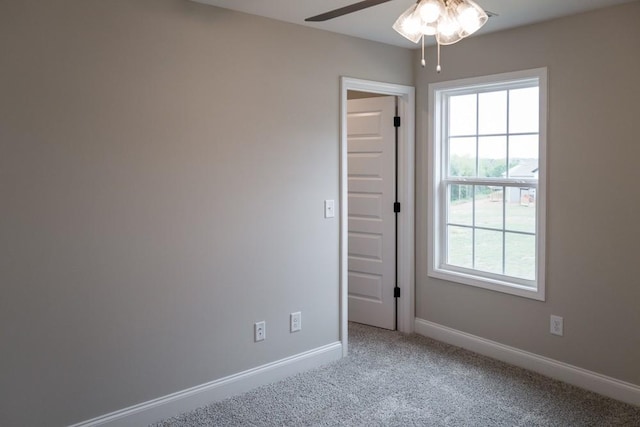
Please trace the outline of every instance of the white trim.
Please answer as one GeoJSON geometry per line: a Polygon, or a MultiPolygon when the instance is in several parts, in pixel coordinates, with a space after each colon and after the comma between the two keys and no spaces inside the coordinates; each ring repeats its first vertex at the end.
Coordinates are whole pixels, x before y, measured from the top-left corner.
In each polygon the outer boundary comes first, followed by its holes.
{"type": "MultiPolygon", "coordinates": [[[[428,208],[427,231],[432,236],[428,241],[427,274],[431,277],[537,300],[545,302],[546,262],[546,204],[548,175],[547,170],[547,132],[548,100],[547,67],[428,84],[428,108],[431,112],[428,116],[428,175],[431,183],[427,186],[427,198],[428,208]],[[531,281],[467,269],[445,266],[441,257],[444,251],[445,233],[442,223],[446,207],[440,201],[443,182],[452,181],[443,177],[442,165],[445,153],[441,143],[443,124],[446,120],[446,113],[442,112],[443,97],[452,94],[474,93],[480,90],[500,89],[517,83],[527,84],[536,79],[539,90],[539,174],[541,178],[536,186],[537,195],[536,238],[536,257],[537,265],[536,280],[531,281]]],[[[493,180],[473,178],[466,180],[471,185],[478,182],[505,184],[505,180],[493,180]]]]}
{"type": "Polygon", "coordinates": [[[415,330],[418,334],[459,347],[517,366],[527,369],[599,394],[634,405],[640,406],[640,386],[552,359],[457,330],[416,317],[415,322],[415,330]]]}
{"type": "Polygon", "coordinates": [[[75,424],[69,427],[118,426],[146,425],[171,417],[250,390],[256,387],[274,382],[284,378],[322,365],[342,358],[342,346],[340,341],[324,346],[229,376],[130,407],[75,424]]]}
{"type": "Polygon", "coordinates": [[[401,289],[401,296],[398,302],[398,330],[407,333],[413,332],[415,311],[414,302],[415,296],[414,275],[414,217],[415,147],[415,87],[345,77],[341,77],[341,96],[340,113],[341,127],[340,150],[340,308],[341,318],[340,329],[344,352],[347,353],[348,295],[348,267],[348,217],[347,194],[348,190],[347,167],[347,131],[346,127],[347,101],[347,92],[351,90],[397,96],[400,115],[402,122],[399,132],[398,167],[398,195],[402,208],[398,216],[398,285],[401,289]]]}

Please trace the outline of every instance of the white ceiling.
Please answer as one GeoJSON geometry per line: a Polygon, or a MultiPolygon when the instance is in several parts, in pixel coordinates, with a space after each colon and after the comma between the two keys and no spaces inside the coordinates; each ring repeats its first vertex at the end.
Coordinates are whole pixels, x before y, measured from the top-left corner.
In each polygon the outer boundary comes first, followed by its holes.
{"type": "MultiPolygon", "coordinates": [[[[328,21],[317,23],[304,22],[305,18],[316,15],[354,3],[361,0],[191,0],[197,2],[302,25],[394,45],[411,48],[416,46],[396,33],[391,27],[397,17],[416,0],[395,0],[328,21]]],[[[605,7],[637,0],[476,0],[484,9],[499,14],[490,20],[477,34],[497,31],[605,7]]]]}

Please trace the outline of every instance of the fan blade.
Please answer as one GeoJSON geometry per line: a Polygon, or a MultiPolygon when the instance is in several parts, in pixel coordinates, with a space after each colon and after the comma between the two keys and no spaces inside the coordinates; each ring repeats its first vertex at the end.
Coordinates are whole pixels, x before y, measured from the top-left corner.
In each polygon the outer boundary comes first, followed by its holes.
{"type": "Polygon", "coordinates": [[[357,3],[353,4],[340,8],[315,16],[311,17],[305,19],[306,22],[320,22],[325,21],[348,14],[380,4],[385,3],[392,0],[365,0],[357,3]]]}

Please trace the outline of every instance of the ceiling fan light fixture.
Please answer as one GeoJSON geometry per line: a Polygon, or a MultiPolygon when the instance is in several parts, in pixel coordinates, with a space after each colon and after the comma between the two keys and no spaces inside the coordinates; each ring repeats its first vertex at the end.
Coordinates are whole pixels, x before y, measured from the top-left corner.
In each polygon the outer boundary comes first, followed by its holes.
{"type": "Polygon", "coordinates": [[[400,15],[393,25],[393,29],[401,35],[414,43],[418,43],[422,36],[434,35],[439,43],[445,45],[453,44],[474,33],[482,27],[488,20],[488,15],[479,5],[472,0],[419,0],[400,15]]]}
{"type": "MultiPolygon", "coordinates": [[[[422,63],[424,67],[424,36],[435,36],[439,51],[441,45],[451,45],[476,32],[488,21],[488,15],[474,0],[418,0],[400,15],[393,25],[393,29],[401,35],[414,43],[422,42],[422,63]]],[[[438,72],[441,70],[438,57],[438,72]]]]}

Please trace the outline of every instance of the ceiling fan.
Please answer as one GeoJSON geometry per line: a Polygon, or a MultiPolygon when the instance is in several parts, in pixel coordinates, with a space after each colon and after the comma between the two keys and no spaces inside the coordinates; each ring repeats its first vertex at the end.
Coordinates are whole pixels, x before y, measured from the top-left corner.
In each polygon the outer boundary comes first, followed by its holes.
{"type": "MultiPolygon", "coordinates": [[[[440,73],[440,46],[453,44],[474,33],[484,25],[490,16],[497,15],[486,11],[472,0],[418,0],[399,16],[393,25],[393,29],[401,35],[414,43],[422,42],[422,66],[425,67],[424,50],[424,37],[430,35],[435,36],[438,48],[438,64],[436,69],[440,73]]],[[[387,2],[392,0],[365,0],[304,19],[307,22],[322,22],[349,14],[387,2]]]]}
{"type": "Polygon", "coordinates": [[[321,22],[325,21],[358,11],[384,3],[391,1],[392,0],[365,0],[340,8],[324,13],[311,17],[305,19],[306,22],[321,22]]]}

